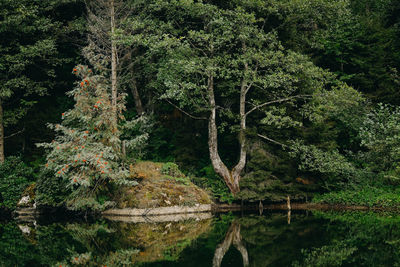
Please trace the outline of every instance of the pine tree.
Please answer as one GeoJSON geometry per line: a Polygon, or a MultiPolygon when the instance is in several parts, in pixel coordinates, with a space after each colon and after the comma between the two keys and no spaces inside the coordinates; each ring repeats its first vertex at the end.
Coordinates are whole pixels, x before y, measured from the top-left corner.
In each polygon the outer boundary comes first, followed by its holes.
{"type": "MultiPolygon", "coordinates": [[[[112,183],[133,185],[137,182],[124,180],[128,177],[129,171],[122,166],[121,142],[120,138],[121,132],[115,119],[113,106],[109,96],[109,84],[106,78],[100,75],[94,75],[92,70],[86,66],[79,65],[72,71],[81,78],[76,87],[67,94],[73,96],[76,103],[74,108],[62,114],[63,120],[61,124],[52,124],[48,126],[57,132],[57,137],[52,142],[38,145],[50,150],[47,157],[46,168],[54,172],[56,176],[66,180],[72,192],[66,201],[67,207],[73,209],[90,208],[94,210],[102,209],[113,203],[103,200],[111,196],[110,190],[112,183]]],[[[124,106],[122,101],[118,107],[119,121],[124,120],[122,113],[124,106]]]]}

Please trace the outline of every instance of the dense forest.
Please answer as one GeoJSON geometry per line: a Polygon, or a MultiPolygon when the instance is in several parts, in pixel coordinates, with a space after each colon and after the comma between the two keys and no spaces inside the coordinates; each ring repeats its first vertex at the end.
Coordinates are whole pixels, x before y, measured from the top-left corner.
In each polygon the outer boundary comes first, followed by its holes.
{"type": "Polygon", "coordinates": [[[383,207],[397,207],[400,200],[400,0],[395,0],[197,0],[0,0],[0,207],[13,210],[23,194],[30,193],[38,206],[101,210],[112,204],[122,187],[135,187],[141,184],[140,174],[132,167],[138,162],[163,162],[163,172],[184,183],[190,182],[208,191],[215,202],[280,202],[290,196],[291,200],[383,207]]]}

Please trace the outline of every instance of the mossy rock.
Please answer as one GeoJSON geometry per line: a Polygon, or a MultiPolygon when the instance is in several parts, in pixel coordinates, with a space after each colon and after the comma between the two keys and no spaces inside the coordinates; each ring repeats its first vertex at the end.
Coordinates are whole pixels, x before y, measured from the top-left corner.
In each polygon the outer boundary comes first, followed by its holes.
{"type": "Polygon", "coordinates": [[[28,197],[28,202],[24,203],[20,203],[20,202],[16,205],[19,207],[33,207],[33,205],[35,201],[36,196],[35,193],[36,187],[36,183],[31,183],[25,188],[21,196],[21,198],[19,201],[24,198],[28,197]]]}
{"type": "Polygon", "coordinates": [[[135,164],[130,167],[131,178],[139,180],[139,185],[131,187],[126,186],[121,188],[115,199],[118,208],[148,208],[174,206],[193,206],[197,204],[211,204],[211,200],[207,192],[192,183],[189,178],[184,175],[179,169],[177,165],[173,163],[158,163],[147,161],[143,161],[135,164]]]}

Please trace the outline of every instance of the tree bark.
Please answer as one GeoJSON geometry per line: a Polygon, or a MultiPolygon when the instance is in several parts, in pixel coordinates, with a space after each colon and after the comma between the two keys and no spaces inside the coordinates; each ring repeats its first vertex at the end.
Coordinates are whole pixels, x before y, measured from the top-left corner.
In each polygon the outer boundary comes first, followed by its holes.
{"type": "MultiPolygon", "coordinates": [[[[240,149],[240,155],[239,160],[235,167],[230,172],[221,159],[218,152],[218,136],[216,122],[216,107],[214,89],[214,79],[211,74],[208,81],[209,102],[211,110],[209,121],[209,146],[210,158],[214,169],[224,180],[233,195],[235,195],[240,192],[240,184],[241,174],[246,164],[247,155],[246,148],[245,129],[246,131],[246,96],[248,89],[248,85],[245,77],[243,77],[240,90],[240,131],[239,135],[240,149]]],[[[248,64],[245,62],[244,69],[245,74],[248,70],[248,64]]]]}
{"type": "Polygon", "coordinates": [[[215,172],[223,178],[226,184],[230,190],[232,194],[236,194],[240,191],[239,186],[239,180],[237,176],[235,180],[232,174],[228,169],[221,159],[218,150],[218,135],[216,123],[216,107],[214,89],[214,78],[211,74],[208,79],[208,89],[210,110],[209,123],[208,127],[209,133],[208,143],[209,147],[210,159],[215,172]]]}
{"type": "MultiPolygon", "coordinates": [[[[239,188],[239,184],[241,176],[240,176],[246,164],[247,155],[246,146],[245,129],[246,131],[246,96],[248,87],[247,82],[245,77],[243,77],[243,79],[241,83],[240,96],[240,131],[239,135],[240,149],[240,155],[239,160],[236,166],[233,168],[232,173],[233,178],[238,185],[239,188]]],[[[246,73],[248,69],[248,65],[246,62],[244,68],[244,73],[246,73]]]]}
{"type": "MultiPolygon", "coordinates": [[[[214,89],[214,79],[212,75],[210,75],[208,81],[209,104],[210,104],[211,111],[209,119],[209,146],[210,158],[215,172],[222,177],[233,195],[235,195],[240,192],[240,184],[241,174],[246,164],[247,155],[245,134],[246,126],[246,96],[248,89],[248,84],[245,77],[243,77],[240,90],[240,131],[239,135],[240,149],[240,155],[239,160],[235,167],[230,172],[221,159],[218,152],[218,136],[216,122],[216,107],[214,89]]],[[[248,64],[245,62],[244,69],[245,74],[248,70],[248,64]]]]}
{"type": "Polygon", "coordinates": [[[2,102],[0,98],[0,163],[4,163],[5,159],[4,150],[4,128],[3,111],[2,102]]]}
{"type": "Polygon", "coordinates": [[[116,121],[117,119],[117,50],[115,42],[113,38],[115,31],[115,11],[114,0],[110,0],[110,7],[111,29],[111,85],[112,101],[112,105],[113,111],[115,118],[116,121]]]}

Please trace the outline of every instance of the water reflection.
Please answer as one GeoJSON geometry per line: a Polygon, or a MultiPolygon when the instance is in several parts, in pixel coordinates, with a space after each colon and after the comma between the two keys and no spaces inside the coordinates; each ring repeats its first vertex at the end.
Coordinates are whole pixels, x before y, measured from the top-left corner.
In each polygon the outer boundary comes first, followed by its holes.
{"type": "Polygon", "coordinates": [[[400,216],[395,214],[380,214],[357,212],[321,212],[299,213],[292,210],[289,215],[286,211],[279,213],[250,214],[242,216],[233,214],[221,214],[213,217],[209,214],[185,217],[141,218],[112,218],[91,222],[53,222],[37,221],[20,222],[14,221],[0,222],[0,266],[160,266],[286,266],[400,266],[400,216]]]}
{"type": "Polygon", "coordinates": [[[213,267],[220,267],[222,262],[223,258],[228,250],[232,245],[241,253],[243,261],[243,266],[246,266],[245,267],[249,265],[249,261],[248,254],[247,250],[243,243],[240,231],[240,223],[236,220],[232,222],[232,223],[226,234],[224,241],[220,244],[216,248],[213,260],[213,267]]]}

